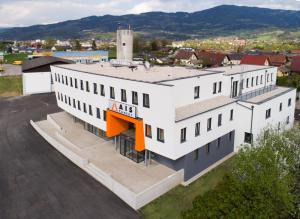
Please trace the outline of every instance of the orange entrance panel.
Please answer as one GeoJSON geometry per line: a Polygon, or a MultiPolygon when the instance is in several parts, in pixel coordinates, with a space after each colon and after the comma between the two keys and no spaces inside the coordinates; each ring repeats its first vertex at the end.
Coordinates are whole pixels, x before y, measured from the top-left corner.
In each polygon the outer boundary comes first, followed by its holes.
{"type": "Polygon", "coordinates": [[[128,130],[129,128],[129,123],[131,123],[135,124],[135,150],[139,152],[144,151],[145,149],[144,129],[143,120],[136,119],[113,111],[111,110],[107,110],[106,117],[106,133],[107,137],[113,137],[119,135],[123,132],[128,130]]]}

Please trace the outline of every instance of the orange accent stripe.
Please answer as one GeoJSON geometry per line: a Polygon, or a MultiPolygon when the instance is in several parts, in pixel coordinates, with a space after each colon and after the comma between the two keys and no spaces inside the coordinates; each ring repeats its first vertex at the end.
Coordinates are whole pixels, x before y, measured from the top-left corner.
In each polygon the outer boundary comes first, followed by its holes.
{"type": "Polygon", "coordinates": [[[144,128],[143,120],[141,120],[126,116],[111,110],[107,110],[106,117],[106,133],[107,137],[112,137],[116,136],[129,129],[129,122],[135,124],[135,150],[140,152],[145,150],[144,128]]]}

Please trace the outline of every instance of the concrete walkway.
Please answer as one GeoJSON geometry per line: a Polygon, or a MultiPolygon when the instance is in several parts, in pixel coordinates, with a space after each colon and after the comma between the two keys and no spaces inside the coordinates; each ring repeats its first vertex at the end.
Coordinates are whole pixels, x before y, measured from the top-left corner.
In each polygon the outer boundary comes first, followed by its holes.
{"type": "Polygon", "coordinates": [[[84,130],[82,125],[78,123],[74,123],[72,117],[64,112],[48,115],[47,120],[41,121],[33,124],[37,131],[44,133],[44,138],[55,147],[62,153],[76,164],[86,171],[114,192],[132,207],[136,210],[182,182],[182,172],[177,172],[169,168],[154,161],[147,167],[142,163],[138,164],[123,156],[119,152],[115,150],[115,146],[113,142],[102,139],[89,132],[84,130]]]}

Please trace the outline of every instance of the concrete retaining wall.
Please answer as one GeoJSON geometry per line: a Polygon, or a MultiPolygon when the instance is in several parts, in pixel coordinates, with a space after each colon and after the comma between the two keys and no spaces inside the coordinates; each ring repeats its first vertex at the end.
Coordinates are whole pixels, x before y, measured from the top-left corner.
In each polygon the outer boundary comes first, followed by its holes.
{"type": "MultiPolygon", "coordinates": [[[[130,190],[126,187],[117,181],[110,175],[101,170],[91,163],[86,159],[78,155],[72,151],[50,136],[45,132],[36,124],[32,121],[29,122],[35,130],[47,141],[61,153],[64,155],[75,164],[81,168],[98,181],[108,188],[130,206],[136,210],[142,207],[181,183],[183,180],[183,169],[177,172],[141,192],[137,194],[130,190]]],[[[60,134],[56,133],[61,140],[67,144],[72,144],[60,134]]]]}

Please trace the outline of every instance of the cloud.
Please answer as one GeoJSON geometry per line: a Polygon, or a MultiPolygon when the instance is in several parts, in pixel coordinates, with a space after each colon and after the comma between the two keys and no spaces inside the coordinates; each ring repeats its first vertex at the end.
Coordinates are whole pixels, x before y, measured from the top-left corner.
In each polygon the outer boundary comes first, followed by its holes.
{"type": "Polygon", "coordinates": [[[53,23],[65,20],[76,19],[93,15],[102,15],[109,14],[118,15],[131,13],[135,14],[152,11],[163,11],[170,12],[183,11],[190,12],[202,10],[224,4],[230,4],[262,7],[280,9],[300,10],[300,0],[108,0],[28,0],[0,0],[0,27],[19,26],[26,26],[36,24],[44,24],[53,23]]]}

